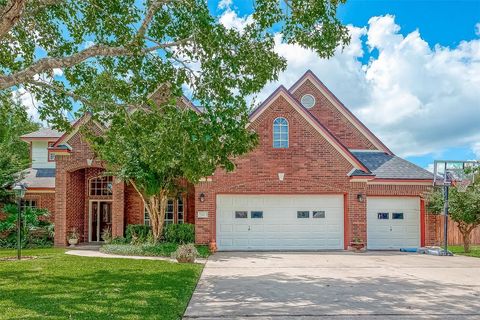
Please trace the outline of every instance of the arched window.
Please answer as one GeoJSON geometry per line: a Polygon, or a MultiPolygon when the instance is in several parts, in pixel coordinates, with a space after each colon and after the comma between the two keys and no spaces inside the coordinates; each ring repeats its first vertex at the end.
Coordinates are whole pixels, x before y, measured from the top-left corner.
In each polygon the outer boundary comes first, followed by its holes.
{"type": "Polygon", "coordinates": [[[92,196],[105,196],[112,195],[112,184],[113,180],[112,176],[99,176],[101,177],[92,178],[90,181],[90,186],[89,195],[92,196]]]}
{"type": "Polygon", "coordinates": [[[281,118],[276,118],[273,123],[273,148],[288,148],[289,143],[288,122],[285,118],[279,117],[281,118]]]}

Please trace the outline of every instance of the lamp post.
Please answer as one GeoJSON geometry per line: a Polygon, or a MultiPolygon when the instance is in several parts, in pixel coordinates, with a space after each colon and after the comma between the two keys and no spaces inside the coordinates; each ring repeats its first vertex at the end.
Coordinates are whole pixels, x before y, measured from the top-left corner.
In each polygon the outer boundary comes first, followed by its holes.
{"type": "Polygon", "coordinates": [[[18,209],[17,216],[17,259],[20,260],[21,258],[21,202],[24,197],[26,192],[26,188],[24,184],[17,184],[13,189],[15,196],[17,200],[17,211],[18,209]]]}

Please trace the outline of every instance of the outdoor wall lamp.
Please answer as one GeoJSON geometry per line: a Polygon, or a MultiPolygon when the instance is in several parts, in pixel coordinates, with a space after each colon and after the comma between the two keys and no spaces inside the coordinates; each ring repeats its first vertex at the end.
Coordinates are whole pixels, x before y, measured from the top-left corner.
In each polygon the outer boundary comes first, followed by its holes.
{"type": "Polygon", "coordinates": [[[202,193],[200,193],[199,197],[199,201],[203,203],[204,201],[205,203],[205,195],[202,191],[202,193]]]}
{"type": "Polygon", "coordinates": [[[357,193],[357,198],[358,202],[362,203],[363,201],[364,203],[364,198],[363,194],[359,193],[358,195],[357,193]]]}

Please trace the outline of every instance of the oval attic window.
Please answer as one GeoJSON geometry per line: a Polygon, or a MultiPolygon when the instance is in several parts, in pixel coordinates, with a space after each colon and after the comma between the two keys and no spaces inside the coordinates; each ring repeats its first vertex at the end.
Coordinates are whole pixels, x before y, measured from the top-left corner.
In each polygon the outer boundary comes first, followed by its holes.
{"type": "Polygon", "coordinates": [[[315,104],[315,99],[313,95],[309,94],[306,94],[302,96],[301,100],[301,104],[306,108],[312,108],[315,104]]]}

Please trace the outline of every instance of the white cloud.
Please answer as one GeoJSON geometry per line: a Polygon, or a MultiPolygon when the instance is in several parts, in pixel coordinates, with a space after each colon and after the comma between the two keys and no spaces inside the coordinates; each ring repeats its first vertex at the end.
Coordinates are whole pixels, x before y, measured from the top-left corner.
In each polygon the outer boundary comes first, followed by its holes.
{"type": "Polygon", "coordinates": [[[17,102],[23,105],[25,108],[27,112],[32,119],[37,122],[41,122],[39,118],[38,107],[40,104],[31,93],[25,90],[25,88],[21,87],[19,89],[12,92],[12,98],[17,102]]]}
{"type": "Polygon", "coordinates": [[[59,76],[59,77],[63,76],[63,70],[59,68],[54,68],[53,71],[53,75],[55,76],[59,76]]]}
{"type": "Polygon", "coordinates": [[[263,101],[279,84],[283,84],[288,88],[309,68],[376,134],[398,155],[409,156],[440,152],[451,147],[466,145],[476,146],[480,138],[480,39],[462,42],[454,48],[428,44],[421,36],[420,31],[416,30],[404,36],[400,32],[400,28],[395,22],[395,16],[388,15],[370,18],[368,27],[349,26],[352,37],[350,45],[343,50],[338,50],[330,60],[321,59],[313,52],[294,45],[281,43],[279,34],[276,38],[276,51],[288,60],[287,70],[280,75],[278,82],[268,84],[258,96],[258,101],[263,101]],[[364,55],[362,44],[374,53],[368,62],[362,64],[360,60],[364,55]]]}
{"type": "Polygon", "coordinates": [[[227,29],[232,29],[232,28],[236,29],[241,32],[242,32],[247,25],[253,22],[253,17],[254,16],[250,15],[243,17],[238,16],[237,12],[233,10],[228,6],[226,9],[219,18],[219,22],[224,25],[227,29]]]}
{"type": "Polygon", "coordinates": [[[218,8],[221,9],[225,9],[230,8],[232,4],[232,0],[221,0],[218,4],[218,8]]]}

